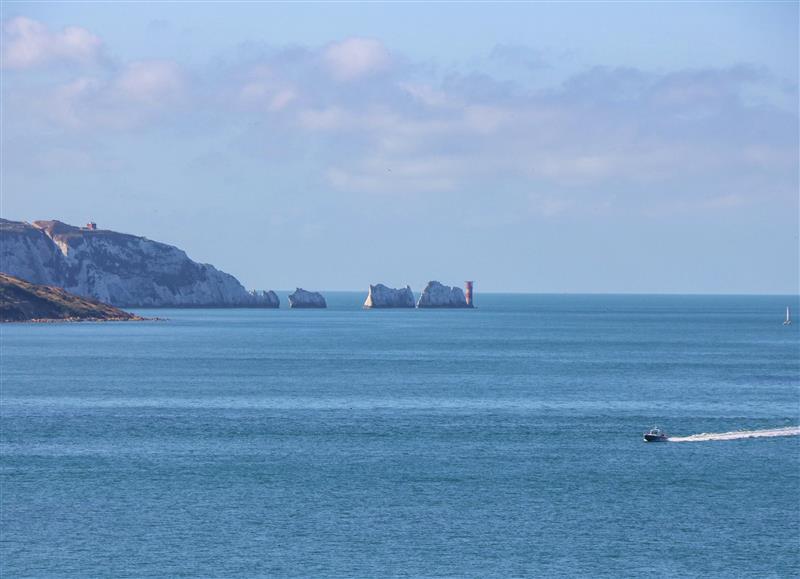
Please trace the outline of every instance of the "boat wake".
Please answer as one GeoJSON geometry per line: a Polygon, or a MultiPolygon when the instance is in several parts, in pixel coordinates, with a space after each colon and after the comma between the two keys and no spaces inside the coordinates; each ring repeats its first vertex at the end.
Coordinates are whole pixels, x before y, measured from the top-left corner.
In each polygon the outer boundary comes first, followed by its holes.
{"type": "Polygon", "coordinates": [[[670,442],[697,442],[727,440],[733,440],[751,438],[793,436],[800,435],[800,427],[796,426],[773,429],[743,431],[739,431],[720,433],[704,433],[681,437],[670,437],[666,440],[670,442]]]}

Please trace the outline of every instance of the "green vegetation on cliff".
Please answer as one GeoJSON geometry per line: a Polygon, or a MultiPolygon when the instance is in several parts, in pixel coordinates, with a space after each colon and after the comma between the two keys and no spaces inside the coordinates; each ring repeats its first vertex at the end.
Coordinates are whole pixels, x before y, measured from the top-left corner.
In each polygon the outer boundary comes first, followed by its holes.
{"type": "Polygon", "coordinates": [[[33,284],[18,278],[0,272],[0,322],[51,321],[115,321],[142,320],[143,318],[106,304],[90,299],[73,295],[60,288],[33,284]]]}

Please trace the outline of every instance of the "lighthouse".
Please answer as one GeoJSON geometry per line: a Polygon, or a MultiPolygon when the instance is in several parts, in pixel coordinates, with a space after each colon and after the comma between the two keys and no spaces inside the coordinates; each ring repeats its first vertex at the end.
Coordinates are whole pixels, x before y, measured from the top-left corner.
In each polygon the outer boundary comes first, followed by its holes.
{"type": "Polygon", "coordinates": [[[473,281],[465,281],[465,293],[466,303],[468,307],[474,307],[473,300],[473,281]]]}

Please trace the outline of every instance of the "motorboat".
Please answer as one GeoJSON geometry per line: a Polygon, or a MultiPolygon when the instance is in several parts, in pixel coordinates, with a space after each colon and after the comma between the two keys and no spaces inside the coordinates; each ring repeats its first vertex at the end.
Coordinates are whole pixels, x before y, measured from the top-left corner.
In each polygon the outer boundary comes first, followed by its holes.
{"type": "Polygon", "coordinates": [[[645,442],[664,442],[668,440],[668,436],[667,433],[658,427],[654,427],[646,433],[644,433],[643,437],[645,442]]]}

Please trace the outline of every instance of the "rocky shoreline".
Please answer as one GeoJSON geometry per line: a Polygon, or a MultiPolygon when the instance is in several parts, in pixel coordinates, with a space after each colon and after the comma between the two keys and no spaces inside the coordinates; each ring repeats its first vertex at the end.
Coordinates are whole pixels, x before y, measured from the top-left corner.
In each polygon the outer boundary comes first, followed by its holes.
{"type": "MultiPolygon", "coordinates": [[[[234,277],[210,265],[194,262],[179,248],[142,237],[97,228],[93,221],[79,228],[56,220],[27,222],[0,219],[0,265],[4,274],[22,282],[51,290],[59,289],[72,298],[85,300],[111,308],[281,308],[280,299],[274,290],[248,290],[234,277]]],[[[456,286],[448,286],[430,280],[416,301],[411,287],[392,288],[380,283],[370,285],[363,305],[364,309],[405,308],[473,308],[472,282],[465,282],[466,293],[456,286]]],[[[116,314],[104,312],[94,317],[83,313],[72,317],[62,312],[53,317],[12,313],[1,300],[0,311],[7,311],[3,321],[15,321],[14,317],[36,322],[80,320],[96,321],[142,319],[121,310],[116,314]]],[[[321,293],[297,288],[288,297],[289,309],[327,309],[327,301],[321,293]]]]}
{"type": "Polygon", "coordinates": [[[162,318],[148,318],[137,316],[130,318],[96,318],[92,317],[84,318],[77,317],[65,318],[38,318],[22,320],[8,320],[0,319],[0,323],[5,324],[62,324],[90,322],[94,322],[98,323],[105,322],[151,322],[166,321],[162,318]]]}
{"type": "MultiPolygon", "coordinates": [[[[124,321],[163,321],[162,317],[145,318],[99,301],[74,295],[60,288],[34,284],[18,278],[0,273],[0,323],[54,323],[124,321]]],[[[364,309],[469,309],[475,306],[468,302],[464,293],[459,287],[446,286],[437,281],[430,281],[416,301],[409,285],[404,288],[390,288],[382,284],[370,285],[367,297],[363,305],[364,309]]],[[[289,309],[327,309],[327,301],[321,293],[297,288],[288,297],[289,309]]],[[[184,306],[171,306],[177,309],[189,309],[201,307],[229,309],[236,306],[184,306]]],[[[276,304],[281,303],[276,293],[270,291],[276,304]]],[[[270,309],[278,309],[278,304],[270,309]]]]}

